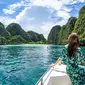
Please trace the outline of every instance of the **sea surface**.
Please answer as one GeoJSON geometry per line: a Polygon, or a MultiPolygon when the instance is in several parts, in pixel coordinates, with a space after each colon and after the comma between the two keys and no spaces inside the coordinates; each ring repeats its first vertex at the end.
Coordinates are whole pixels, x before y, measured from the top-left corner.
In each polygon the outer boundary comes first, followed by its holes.
{"type": "MultiPolygon", "coordinates": [[[[25,44],[21,45],[0,45],[0,85],[35,85],[36,83],[39,79],[49,67],[51,63],[55,63],[55,62],[58,58],[59,57],[61,56],[61,51],[64,46],[58,45],[48,45],[32,44],[25,44]]],[[[83,53],[85,56],[85,47],[81,47],[83,53]]]]}

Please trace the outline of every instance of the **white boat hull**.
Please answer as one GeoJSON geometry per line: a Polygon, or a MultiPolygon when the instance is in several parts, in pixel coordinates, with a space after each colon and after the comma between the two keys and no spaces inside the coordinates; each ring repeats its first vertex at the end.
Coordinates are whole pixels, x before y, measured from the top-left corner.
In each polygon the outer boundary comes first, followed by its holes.
{"type": "Polygon", "coordinates": [[[71,82],[69,77],[66,73],[66,65],[60,64],[62,65],[56,65],[55,68],[50,68],[40,79],[37,83],[36,85],[71,85],[71,82]]]}

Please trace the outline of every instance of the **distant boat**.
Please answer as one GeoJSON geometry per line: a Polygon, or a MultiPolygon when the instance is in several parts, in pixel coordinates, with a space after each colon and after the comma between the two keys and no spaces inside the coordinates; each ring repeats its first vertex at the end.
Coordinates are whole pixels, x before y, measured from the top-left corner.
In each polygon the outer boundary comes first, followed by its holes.
{"type": "Polygon", "coordinates": [[[61,65],[57,65],[53,68],[48,69],[47,71],[39,80],[35,85],[71,85],[71,82],[69,77],[66,72],[66,65],[60,64],[61,65]]]}

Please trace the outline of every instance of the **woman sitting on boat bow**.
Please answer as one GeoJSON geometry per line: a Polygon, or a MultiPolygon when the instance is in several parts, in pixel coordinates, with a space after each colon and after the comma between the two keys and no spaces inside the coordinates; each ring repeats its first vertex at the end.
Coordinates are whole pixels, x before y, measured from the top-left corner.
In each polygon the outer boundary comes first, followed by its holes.
{"type": "Polygon", "coordinates": [[[66,69],[67,73],[69,76],[71,80],[72,84],[73,85],[85,85],[85,68],[82,68],[82,65],[85,65],[85,60],[80,48],[79,47],[79,39],[77,34],[75,33],[71,33],[68,38],[68,44],[66,45],[65,46],[62,52],[62,54],[61,58],[59,58],[56,62],[56,64],[52,64],[51,66],[53,67],[60,62],[61,62],[62,59],[62,63],[67,65],[66,69]]]}

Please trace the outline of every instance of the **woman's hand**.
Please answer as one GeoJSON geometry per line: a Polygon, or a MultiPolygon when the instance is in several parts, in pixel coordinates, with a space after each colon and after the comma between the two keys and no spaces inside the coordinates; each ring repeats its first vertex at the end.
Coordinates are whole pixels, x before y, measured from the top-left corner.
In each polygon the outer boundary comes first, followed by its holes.
{"type": "Polygon", "coordinates": [[[54,68],[55,65],[61,63],[61,58],[58,58],[58,59],[55,64],[51,64],[50,66],[54,68]]]}
{"type": "Polygon", "coordinates": [[[55,64],[52,64],[49,66],[54,68],[55,64]]]}

